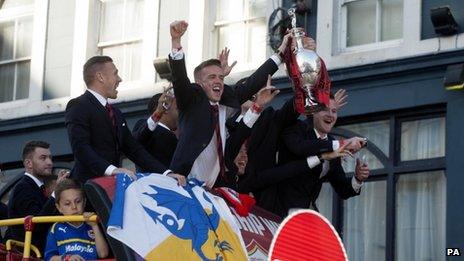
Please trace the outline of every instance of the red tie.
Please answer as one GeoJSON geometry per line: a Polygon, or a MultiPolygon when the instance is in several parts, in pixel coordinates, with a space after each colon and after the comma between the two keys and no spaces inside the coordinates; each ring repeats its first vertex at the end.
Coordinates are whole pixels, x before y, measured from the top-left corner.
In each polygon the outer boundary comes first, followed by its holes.
{"type": "Polygon", "coordinates": [[[217,149],[218,157],[219,161],[220,169],[219,175],[223,178],[224,181],[228,181],[227,180],[225,173],[225,168],[223,151],[222,140],[220,132],[219,117],[218,105],[211,105],[212,114],[213,118],[213,127],[216,133],[217,149]]]}
{"type": "Polygon", "coordinates": [[[106,103],[106,106],[105,106],[107,110],[108,115],[112,124],[113,128],[117,125],[116,124],[114,113],[112,106],[108,103],[106,103]]]}
{"type": "Polygon", "coordinates": [[[47,193],[46,192],[45,185],[41,185],[40,188],[41,191],[44,197],[48,197],[47,193]]]}

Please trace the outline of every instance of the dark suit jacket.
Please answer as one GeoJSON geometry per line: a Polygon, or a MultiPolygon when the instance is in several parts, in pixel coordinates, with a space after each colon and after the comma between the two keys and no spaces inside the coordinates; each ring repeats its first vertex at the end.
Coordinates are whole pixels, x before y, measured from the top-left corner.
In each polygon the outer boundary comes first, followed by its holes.
{"type": "Polygon", "coordinates": [[[129,130],[126,122],[120,110],[114,107],[113,108],[116,121],[116,130],[114,130],[106,109],[90,92],[86,91],[84,94],[68,102],[66,110],[65,121],[72,149],[75,159],[75,164],[71,176],[83,182],[93,177],[103,176],[106,168],[111,164],[119,168],[121,158],[123,154],[133,161],[134,163],[151,172],[163,173],[166,169],[159,161],[155,159],[134,139],[129,130]]]}
{"type": "MultiPolygon", "coordinates": [[[[289,209],[294,208],[308,208],[311,203],[314,204],[320,192],[321,188],[323,182],[330,182],[332,186],[340,197],[344,199],[358,195],[351,186],[351,178],[346,177],[339,158],[330,162],[328,174],[321,178],[319,177],[322,170],[322,163],[305,173],[300,174],[283,182],[279,183],[274,190],[266,194],[266,200],[261,202],[261,206],[283,217],[287,215],[289,209]]],[[[298,121],[296,125],[290,127],[285,131],[286,135],[283,136],[284,144],[289,144],[288,140],[295,141],[299,140],[299,143],[295,143],[293,147],[282,146],[280,150],[279,160],[279,164],[285,164],[297,160],[306,160],[306,157],[311,155],[306,154],[302,156],[297,154],[303,151],[310,151],[315,152],[314,156],[329,149],[327,144],[330,144],[330,151],[332,146],[333,137],[329,136],[329,141],[318,141],[312,125],[302,121],[298,121]],[[312,147],[308,145],[312,143],[312,147]]]]}
{"type": "MultiPolygon", "coordinates": [[[[239,192],[253,192],[259,204],[261,191],[288,178],[292,177],[300,173],[308,171],[309,167],[305,161],[301,160],[289,163],[281,166],[277,166],[276,159],[276,154],[278,150],[278,144],[279,138],[283,129],[294,124],[298,116],[294,109],[293,103],[293,99],[289,99],[280,109],[275,110],[271,107],[267,108],[263,111],[253,127],[249,136],[247,152],[248,160],[244,175],[239,176],[237,188],[239,192]]],[[[248,137],[242,137],[242,142],[231,142],[228,150],[232,150],[229,154],[233,156],[239,148],[244,139],[248,137]]],[[[228,161],[233,161],[234,158],[228,158],[228,161]]]]}
{"type": "MultiPolygon", "coordinates": [[[[169,56],[172,73],[172,78],[173,86],[179,112],[179,141],[170,166],[171,171],[184,175],[189,174],[194,162],[199,155],[210,142],[214,133],[212,125],[212,115],[209,100],[200,86],[196,84],[191,83],[187,76],[184,59],[178,60],[172,60],[169,56]]],[[[266,84],[267,76],[276,72],[278,68],[272,60],[268,59],[265,63],[258,68],[245,82],[233,88],[226,84],[219,104],[234,108],[239,108],[242,103],[247,100],[266,84]]]]}
{"type": "MultiPolygon", "coordinates": [[[[140,144],[142,144],[147,151],[155,158],[159,160],[160,162],[166,166],[169,166],[178,142],[176,135],[171,131],[159,125],[152,131],[149,130],[146,119],[140,119],[134,126],[132,134],[140,144]]],[[[141,167],[139,171],[146,172],[141,167]]]]}
{"type": "MultiPolygon", "coordinates": [[[[41,190],[34,181],[29,176],[23,176],[15,186],[9,196],[8,209],[8,218],[17,218],[24,217],[29,215],[38,216],[54,215],[57,214],[55,206],[55,201],[53,197],[46,198],[43,194],[41,190]]],[[[48,229],[51,224],[41,224],[34,227],[32,243],[38,247],[42,252],[44,248],[48,229]]],[[[10,228],[9,235],[12,239],[24,241],[24,226],[11,226],[10,228]]]]}

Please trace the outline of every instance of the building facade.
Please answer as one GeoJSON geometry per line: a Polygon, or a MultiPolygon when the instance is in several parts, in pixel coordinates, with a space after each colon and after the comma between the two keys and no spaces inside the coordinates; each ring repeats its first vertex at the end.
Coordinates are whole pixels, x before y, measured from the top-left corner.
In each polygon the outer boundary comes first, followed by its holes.
{"type": "MultiPolygon", "coordinates": [[[[329,186],[324,186],[317,205],[340,232],[351,260],[445,260],[446,247],[457,247],[464,251],[464,211],[461,185],[463,183],[461,152],[464,146],[460,133],[464,126],[464,94],[462,90],[449,91],[444,88],[443,81],[447,66],[464,63],[464,1],[454,0],[307,0],[310,10],[298,20],[317,41],[317,52],[325,60],[335,89],[342,88],[348,90],[349,104],[340,110],[336,134],[341,136],[360,135],[369,138],[369,147],[357,157],[368,162],[372,170],[372,176],[364,186],[360,196],[344,201],[339,200],[329,186]],[[436,34],[430,19],[430,8],[448,5],[460,27],[457,34],[445,37],[436,34]]],[[[167,56],[170,51],[169,23],[174,20],[188,20],[189,28],[183,43],[189,73],[202,60],[216,56],[225,45],[231,49],[231,60],[237,60],[238,64],[227,81],[233,82],[248,74],[273,53],[268,44],[268,19],[277,7],[289,8],[293,0],[117,0],[0,0],[0,149],[0,158],[5,177],[13,169],[21,168],[21,148],[28,140],[39,139],[50,141],[56,161],[72,162],[73,158],[64,124],[64,109],[68,100],[84,92],[85,86],[82,80],[82,65],[91,56],[101,54],[112,56],[123,80],[119,88],[119,99],[113,102],[124,112],[130,126],[146,115],[146,104],[150,96],[163,90],[168,84],[156,76],[152,64],[154,58],[167,56]]],[[[291,95],[290,83],[282,68],[275,74],[273,83],[283,90],[275,106],[291,95]]],[[[352,175],[354,159],[345,159],[346,175],[352,175]]]]}

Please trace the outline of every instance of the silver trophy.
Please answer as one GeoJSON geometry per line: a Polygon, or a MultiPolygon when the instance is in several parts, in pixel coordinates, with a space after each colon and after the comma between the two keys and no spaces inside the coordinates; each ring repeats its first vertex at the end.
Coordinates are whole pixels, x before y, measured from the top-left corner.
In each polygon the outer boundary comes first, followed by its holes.
{"type": "Polygon", "coordinates": [[[317,97],[315,88],[321,72],[321,59],[316,52],[304,48],[303,43],[303,37],[305,33],[302,28],[297,28],[296,23],[295,8],[289,8],[288,13],[291,19],[291,24],[292,28],[290,30],[296,42],[296,46],[292,54],[295,57],[289,61],[285,61],[287,64],[287,71],[294,84],[295,91],[303,90],[304,96],[304,108],[296,108],[299,112],[312,113],[316,112],[322,109],[324,105],[320,103],[317,97]],[[295,68],[295,64],[296,62],[297,72],[288,68],[291,67],[295,68]]]}

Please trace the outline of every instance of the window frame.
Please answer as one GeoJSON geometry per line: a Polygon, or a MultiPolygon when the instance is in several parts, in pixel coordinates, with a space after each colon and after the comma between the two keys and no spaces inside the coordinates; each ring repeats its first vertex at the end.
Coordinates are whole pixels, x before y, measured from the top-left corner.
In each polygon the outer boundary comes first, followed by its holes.
{"type": "MultiPolygon", "coordinates": [[[[233,24],[245,21],[250,22],[255,21],[262,18],[254,18],[254,17],[221,22],[216,22],[217,15],[218,1],[214,0],[203,0],[205,4],[204,33],[204,39],[202,60],[209,58],[216,57],[219,53],[219,27],[216,25],[233,24]]],[[[235,82],[249,75],[258,68],[249,62],[240,69],[234,68],[231,73],[227,78],[227,82],[235,82]]],[[[267,32],[267,22],[273,10],[279,6],[283,6],[281,1],[266,0],[266,9],[265,14],[266,30],[267,32]]],[[[265,58],[262,62],[269,58],[272,51],[268,43],[268,39],[266,37],[265,52],[265,58]]],[[[280,70],[273,76],[277,77],[281,77],[286,75],[285,71],[280,70]]],[[[252,50],[245,49],[244,58],[252,50]]],[[[243,61],[236,61],[239,63],[243,63],[243,61]]],[[[230,52],[235,52],[232,48],[230,52]]],[[[234,61],[228,61],[231,63],[234,61]]]]}
{"type": "MultiPolygon", "coordinates": [[[[118,47],[123,48],[123,56],[124,60],[123,65],[126,65],[127,45],[137,44],[140,43],[142,44],[141,48],[143,49],[144,36],[143,32],[140,37],[132,37],[126,38],[124,28],[125,28],[124,24],[126,16],[127,10],[126,8],[128,0],[124,0],[124,5],[123,9],[124,15],[122,16],[123,30],[122,36],[124,39],[113,40],[105,41],[100,41],[102,25],[102,19],[104,15],[102,5],[106,2],[112,2],[108,0],[98,0],[100,7],[98,18],[99,18],[98,28],[98,32],[97,49],[99,54],[102,55],[105,48],[118,47]]],[[[142,79],[142,77],[142,70],[143,72],[142,64],[140,64],[141,68],[140,69],[140,75],[142,79]]],[[[143,0],[143,4],[144,8],[147,4],[147,0],[143,0]]],[[[141,79],[135,79],[127,82],[137,82],[141,79]]],[[[117,68],[121,71],[122,71],[122,68],[117,68]]],[[[144,14],[144,20],[146,19],[144,14]]]]}
{"type": "MultiPolygon", "coordinates": [[[[31,47],[30,56],[19,59],[8,60],[8,62],[2,62],[2,64],[16,63],[30,60],[29,79],[29,93],[27,98],[17,100],[13,96],[14,100],[0,103],[0,114],[9,116],[1,118],[16,118],[30,115],[30,111],[37,111],[37,108],[41,108],[41,106],[45,66],[43,66],[45,61],[46,27],[47,29],[48,11],[48,0],[35,0],[33,4],[29,5],[13,7],[5,9],[0,9],[0,22],[15,21],[19,18],[29,16],[32,18],[32,25],[33,31],[31,39],[31,47]],[[30,108],[23,108],[27,105],[30,108]]],[[[16,86],[14,86],[14,95],[16,92],[16,86]]],[[[41,109],[38,110],[42,113],[41,109]]]]}
{"type": "MultiPolygon", "coordinates": [[[[378,158],[386,168],[371,171],[371,175],[366,183],[384,180],[387,182],[386,198],[386,238],[385,260],[394,260],[395,256],[395,248],[396,240],[395,236],[396,222],[396,191],[397,181],[399,176],[431,171],[437,171],[442,170],[446,179],[446,135],[445,138],[445,156],[435,158],[405,161],[400,161],[401,145],[401,123],[408,121],[420,120],[443,117],[446,122],[446,108],[442,105],[435,105],[394,112],[386,113],[382,115],[368,115],[340,118],[337,124],[337,128],[332,131],[335,135],[348,137],[347,133],[354,133],[342,129],[342,125],[370,122],[389,119],[390,125],[389,155],[384,155],[388,158],[378,158]]],[[[335,191],[333,191],[332,198],[332,216],[333,224],[343,239],[344,206],[343,200],[339,198],[335,191]]],[[[375,144],[368,144],[368,148],[376,148],[375,144]]],[[[352,177],[354,172],[346,173],[347,177],[352,177]]],[[[376,152],[370,151],[376,156],[376,152]]],[[[377,148],[382,154],[384,153],[377,148]]]]}
{"type": "Polygon", "coordinates": [[[341,33],[340,8],[339,4],[341,0],[335,0],[329,1],[319,0],[317,7],[317,52],[324,60],[329,70],[369,64],[398,59],[423,55],[433,54],[455,50],[460,48],[464,48],[464,32],[452,37],[438,37],[427,39],[421,39],[422,4],[421,0],[403,0],[403,36],[401,40],[393,40],[377,43],[364,45],[360,48],[342,50],[341,45],[341,33]]]}
{"type": "MultiPolygon", "coordinates": [[[[84,92],[85,88],[82,78],[82,66],[88,58],[101,54],[100,47],[113,45],[124,44],[129,41],[141,41],[142,46],[141,50],[142,54],[140,66],[140,78],[136,80],[123,79],[118,88],[118,97],[115,102],[121,102],[137,100],[150,97],[154,94],[162,91],[167,86],[167,82],[157,82],[153,66],[153,60],[157,57],[159,28],[158,30],[159,7],[160,5],[159,0],[151,1],[145,0],[143,7],[143,26],[142,35],[139,39],[131,38],[124,41],[107,41],[99,43],[100,28],[101,24],[100,20],[102,12],[101,3],[108,0],[84,0],[76,2],[75,15],[82,18],[82,24],[75,24],[71,84],[71,97],[75,97],[80,95],[84,92]]],[[[118,69],[121,70],[121,65],[117,65],[118,69]]]]}
{"type": "MultiPolygon", "coordinates": [[[[336,7],[339,8],[339,17],[340,21],[339,26],[340,38],[339,40],[340,52],[353,52],[367,50],[373,50],[381,48],[397,46],[403,42],[403,38],[381,41],[381,27],[382,25],[381,18],[382,20],[381,13],[382,12],[381,7],[380,0],[376,0],[376,12],[375,17],[376,21],[375,36],[375,41],[371,43],[357,45],[351,46],[347,46],[347,33],[348,29],[347,12],[347,4],[355,2],[360,2],[366,0],[339,0],[339,6],[336,7]]],[[[404,26],[403,24],[402,32],[404,32],[404,26]]],[[[404,7],[404,0],[403,2],[403,9],[404,7]]]]}
{"type": "MultiPolygon", "coordinates": [[[[219,31],[220,33],[221,28],[226,28],[232,25],[244,25],[245,31],[245,40],[244,38],[245,45],[248,45],[249,40],[249,36],[248,31],[250,25],[254,22],[264,20],[266,26],[267,12],[264,17],[254,17],[250,16],[250,8],[248,0],[238,0],[243,2],[243,7],[245,11],[244,17],[240,19],[228,20],[217,20],[217,16],[219,7],[219,3],[216,4],[216,9],[213,26],[215,41],[215,49],[219,55],[221,50],[219,50],[220,36],[219,31]]],[[[251,46],[245,46],[243,57],[247,58],[252,51],[249,47],[251,46]]],[[[245,68],[252,68],[251,63],[247,61],[245,64],[245,68]]]]}

